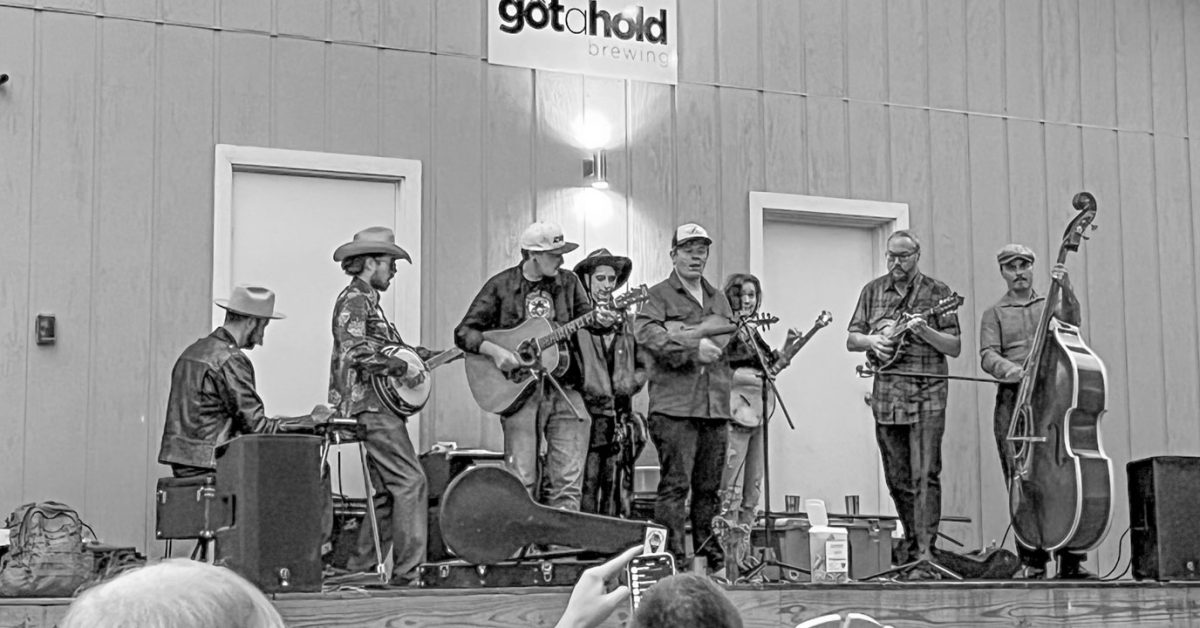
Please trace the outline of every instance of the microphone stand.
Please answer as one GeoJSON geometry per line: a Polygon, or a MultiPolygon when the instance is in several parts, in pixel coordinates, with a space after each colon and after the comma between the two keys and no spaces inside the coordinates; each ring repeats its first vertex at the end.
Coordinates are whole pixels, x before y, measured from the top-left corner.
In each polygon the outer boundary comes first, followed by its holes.
{"type": "MultiPolygon", "coordinates": [[[[778,405],[782,410],[790,429],[794,430],[795,426],[776,385],[775,378],[767,359],[758,343],[759,337],[757,331],[748,324],[747,319],[743,317],[739,321],[735,334],[741,334],[742,339],[753,348],[755,356],[762,373],[761,402],[762,421],[760,426],[762,437],[764,516],[765,521],[764,540],[767,550],[773,552],[774,523],[771,513],[769,451],[769,424],[770,414],[768,410],[770,395],[774,395],[778,405]]],[[[779,562],[776,558],[762,560],[760,564],[746,574],[748,578],[758,572],[770,563],[774,566],[779,566],[806,573],[808,570],[779,562]]],[[[743,494],[747,479],[743,470],[743,494]]]]}

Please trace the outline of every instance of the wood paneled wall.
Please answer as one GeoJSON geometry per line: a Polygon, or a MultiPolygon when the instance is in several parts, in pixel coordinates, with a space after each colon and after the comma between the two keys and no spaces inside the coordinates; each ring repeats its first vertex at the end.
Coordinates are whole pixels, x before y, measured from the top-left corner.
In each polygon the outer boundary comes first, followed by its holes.
{"type": "MultiPolygon", "coordinates": [[[[0,69],[13,77],[0,93],[0,417],[0,508],[49,497],[76,505],[106,539],[152,547],[154,461],[172,364],[182,347],[207,331],[210,297],[213,145],[224,143],[421,159],[424,168],[424,338],[443,345],[483,278],[514,261],[516,236],[531,218],[556,219],[588,249],[604,246],[635,257],[635,283],[664,276],[669,232],[678,221],[699,220],[716,235],[710,278],[748,267],[747,193],[755,190],[905,202],[926,246],[925,269],[965,295],[963,356],[952,363],[956,373],[977,374],[977,317],[1004,291],[992,255],[1007,241],[1027,242],[1045,260],[1052,256],[1074,192],[1088,188],[1100,201],[1099,232],[1069,264],[1085,309],[1085,333],[1108,366],[1111,393],[1103,440],[1115,465],[1117,517],[1097,565],[1111,567],[1127,520],[1123,463],[1155,454],[1200,454],[1198,323],[1200,238],[1200,76],[1200,3],[1181,0],[680,0],[678,87],[488,65],[482,2],[463,0],[0,0],[0,69]],[[571,127],[591,115],[608,119],[611,189],[599,196],[608,209],[582,209],[598,201],[579,189],[581,149],[571,127]],[[58,315],[59,343],[49,348],[33,344],[33,317],[41,311],[58,315]]],[[[950,529],[971,547],[1004,535],[1005,499],[991,440],[991,389],[954,384],[944,456],[945,512],[970,516],[975,523],[950,529]]],[[[499,426],[480,418],[454,369],[440,383],[421,438],[498,446],[499,426]]]]}

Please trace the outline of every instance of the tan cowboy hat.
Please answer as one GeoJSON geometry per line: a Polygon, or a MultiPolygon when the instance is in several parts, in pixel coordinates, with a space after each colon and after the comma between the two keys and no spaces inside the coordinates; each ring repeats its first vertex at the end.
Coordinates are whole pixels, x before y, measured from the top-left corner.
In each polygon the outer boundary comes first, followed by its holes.
{"type": "Polygon", "coordinates": [[[339,246],[333,254],[333,260],[339,262],[348,257],[367,254],[374,255],[388,255],[394,258],[399,258],[411,262],[411,257],[404,249],[396,245],[394,232],[391,228],[379,226],[364,229],[355,234],[352,241],[339,246]]]}
{"type": "Polygon", "coordinates": [[[586,277],[592,273],[598,266],[611,266],[617,273],[617,280],[614,289],[619,288],[627,282],[632,270],[632,262],[630,258],[614,255],[606,248],[601,248],[590,253],[574,267],[573,271],[586,286],[586,277]]]}
{"type": "Polygon", "coordinates": [[[228,299],[215,299],[214,304],[228,311],[243,315],[257,318],[280,319],[287,318],[284,314],[274,310],[275,298],[274,292],[264,287],[247,285],[239,285],[234,287],[228,299]]]}

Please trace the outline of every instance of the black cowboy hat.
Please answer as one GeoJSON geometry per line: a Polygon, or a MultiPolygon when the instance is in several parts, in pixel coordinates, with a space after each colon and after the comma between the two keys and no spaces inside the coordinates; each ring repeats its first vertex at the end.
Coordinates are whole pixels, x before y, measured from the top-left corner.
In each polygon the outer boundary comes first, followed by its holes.
{"type": "Polygon", "coordinates": [[[630,258],[614,255],[607,248],[601,248],[590,253],[574,267],[573,271],[586,286],[586,277],[592,273],[597,266],[611,266],[617,273],[617,280],[614,289],[619,288],[627,282],[632,270],[632,262],[630,258]]]}

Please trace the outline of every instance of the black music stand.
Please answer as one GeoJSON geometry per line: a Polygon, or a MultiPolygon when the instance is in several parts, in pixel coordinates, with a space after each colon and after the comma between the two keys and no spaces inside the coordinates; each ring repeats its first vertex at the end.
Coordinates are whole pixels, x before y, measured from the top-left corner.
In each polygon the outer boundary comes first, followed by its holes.
{"type": "MultiPolygon", "coordinates": [[[[770,394],[774,394],[779,407],[783,412],[790,428],[794,430],[795,426],[775,383],[775,377],[771,372],[765,356],[757,342],[757,332],[749,326],[746,318],[739,318],[736,334],[744,332],[744,338],[753,349],[761,371],[763,383],[761,389],[763,476],[764,520],[764,542],[766,549],[763,560],[739,577],[752,578],[768,566],[784,568],[810,574],[810,570],[784,563],[773,557],[774,517],[770,505],[770,484],[769,439],[770,416],[767,410],[770,394]]],[[[727,572],[731,563],[727,560],[727,572]]],[[[753,530],[753,522],[751,522],[751,534],[753,530]]]]}

